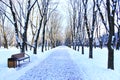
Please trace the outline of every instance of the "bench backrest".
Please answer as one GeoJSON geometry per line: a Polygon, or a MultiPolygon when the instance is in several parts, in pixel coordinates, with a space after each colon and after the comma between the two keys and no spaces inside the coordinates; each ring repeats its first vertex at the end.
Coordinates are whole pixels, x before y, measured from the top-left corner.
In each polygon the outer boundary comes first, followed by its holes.
{"type": "Polygon", "coordinates": [[[25,53],[17,53],[19,54],[14,54],[10,57],[15,58],[20,58],[25,57],[25,53]]]}

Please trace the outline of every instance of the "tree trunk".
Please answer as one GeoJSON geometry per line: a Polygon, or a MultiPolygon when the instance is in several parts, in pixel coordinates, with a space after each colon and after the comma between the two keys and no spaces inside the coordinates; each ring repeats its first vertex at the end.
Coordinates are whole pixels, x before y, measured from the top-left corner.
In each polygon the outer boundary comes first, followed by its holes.
{"type": "Polygon", "coordinates": [[[21,48],[21,52],[24,53],[25,51],[26,39],[26,35],[24,31],[23,36],[22,40],[23,40],[21,48]]]}
{"type": "Polygon", "coordinates": [[[7,33],[3,32],[4,34],[4,48],[7,48],[8,50],[8,46],[6,34],[7,33]]]}
{"type": "Polygon", "coordinates": [[[101,41],[99,41],[99,45],[102,50],[103,47],[103,42],[101,41]]]}
{"type": "Polygon", "coordinates": [[[34,47],[33,54],[37,54],[37,38],[34,43],[34,47]]]}
{"type": "MultiPolygon", "coordinates": [[[[44,52],[44,44],[45,44],[45,25],[44,25],[44,27],[43,27],[43,35],[42,35],[43,37],[42,37],[42,52],[44,52]]],[[[45,24],[45,23],[44,23],[45,24]]]]}
{"type": "Polygon", "coordinates": [[[37,45],[38,41],[41,28],[43,19],[43,17],[42,17],[39,24],[39,28],[38,31],[36,35],[38,36],[35,37],[34,46],[34,50],[33,54],[37,54],[37,45]]]}
{"type": "Polygon", "coordinates": [[[78,49],[77,50],[79,51],[80,46],[78,44],[78,49]]]}
{"type": "Polygon", "coordinates": [[[109,41],[108,46],[108,69],[114,69],[114,49],[111,48],[111,43],[109,41]]]}
{"type": "Polygon", "coordinates": [[[118,34],[117,41],[116,50],[119,50],[120,44],[120,25],[118,29],[118,34]]]}
{"type": "MultiPolygon", "coordinates": [[[[51,0],[47,0],[47,3],[46,0],[44,5],[45,5],[44,9],[43,20],[43,26],[42,39],[42,52],[44,52],[45,39],[45,31],[46,27],[45,29],[48,19],[48,11],[49,1],[51,0]]],[[[43,0],[43,1],[44,1],[44,0],[43,0]]]]}
{"type": "Polygon", "coordinates": [[[82,54],[84,54],[84,44],[82,44],[82,54]]]}
{"type": "Polygon", "coordinates": [[[2,21],[3,33],[4,44],[4,48],[5,48],[9,49],[8,48],[7,36],[5,30],[5,26],[4,25],[5,21],[5,17],[3,15],[2,17],[2,21]]]}
{"type": "Polygon", "coordinates": [[[17,24],[17,20],[16,15],[13,9],[13,7],[12,0],[9,0],[10,5],[11,7],[10,8],[12,15],[13,20],[14,22],[15,32],[16,36],[17,46],[20,46],[21,49],[21,46],[19,40],[18,28],[17,24]]]}
{"type": "Polygon", "coordinates": [[[91,38],[89,38],[89,58],[93,58],[93,45],[92,42],[93,44],[93,39],[91,38]]]}
{"type": "Polygon", "coordinates": [[[114,19],[116,7],[116,0],[114,3],[114,0],[111,2],[113,2],[113,6],[114,8],[112,10],[112,14],[111,12],[110,5],[111,7],[110,0],[106,0],[107,8],[108,16],[109,30],[109,37],[107,45],[108,49],[108,69],[113,69],[114,71],[114,50],[113,46],[114,40],[114,19]]]}
{"type": "Polygon", "coordinates": [[[75,51],[76,49],[76,41],[75,43],[75,51]]]}
{"type": "Polygon", "coordinates": [[[34,48],[34,53],[32,54],[37,54],[37,47],[34,48]]]}
{"type": "Polygon", "coordinates": [[[112,32],[114,31],[110,32],[109,33],[109,39],[107,44],[108,50],[108,69],[114,69],[114,50],[112,46],[112,32]]]}
{"type": "Polygon", "coordinates": [[[45,51],[47,51],[47,45],[48,47],[47,43],[47,40],[45,40],[45,51]]]}

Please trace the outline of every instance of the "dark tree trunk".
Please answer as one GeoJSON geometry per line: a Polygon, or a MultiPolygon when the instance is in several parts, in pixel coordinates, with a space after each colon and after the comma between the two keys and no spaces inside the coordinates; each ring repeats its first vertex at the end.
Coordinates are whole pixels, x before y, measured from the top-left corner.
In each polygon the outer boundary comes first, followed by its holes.
{"type": "MultiPolygon", "coordinates": [[[[95,4],[96,4],[95,0],[93,0],[94,4],[93,5],[93,14],[92,18],[93,16],[92,21],[92,26],[91,35],[92,36],[88,35],[89,39],[89,58],[93,58],[93,38],[95,26],[96,17],[95,4]]],[[[90,31],[90,30],[89,29],[89,31],[90,31]]],[[[89,33],[90,35],[90,32],[89,33]]]]}
{"type": "Polygon", "coordinates": [[[23,40],[21,48],[21,52],[24,53],[25,51],[25,38],[23,38],[23,40]]]}
{"type": "Polygon", "coordinates": [[[3,44],[5,49],[6,47],[8,50],[8,46],[7,37],[5,30],[5,25],[4,27],[5,20],[5,16],[2,16],[2,22],[3,34],[4,44],[3,44]]]}
{"type": "Polygon", "coordinates": [[[37,41],[35,41],[34,52],[32,53],[37,54],[37,41]]]}
{"type": "Polygon", "coordinates": [[[73,30],[71,35],[72,37],[72,44],[71,45],[73,48],[74,50],[74,43],[73,39],[74,41],[73,34],[73,30]]]}
{"type": "Polygon", "coordinates": [[[76,41],[75,43],[75,47],[74,45],[76,51],[76,41]]]}
{"type": "Polygon", "coordinates": [[[99,45],[101,49],[103,48],[103,44],[102,41],[99,41],[99,45]]]}
{"type": "Polygon", "coordinates": [[[118,34],[117,41],[116,50],[119,50],[120,46],[120,25],[118,29],[118,34]]]}
{"type": "Polygon", "coordinates": [[[37,40],[39,39],[36,39],[34,43],[34,47],[33,54],[37,54],[37,40]]]}
{"type": "Polygon", "coordinates": [[[112,0],[114,9],[112,9],[112,13],[111,14],[110,8],[111,4],[110,6],[110,0],[106,0],[107,8],[108,16],[109,30],[109,37],[107,45],[108,49],[108,69],[114,69],[114,50],[113,45],[114,39],[113,41],[114,37],[114,17],[116,6],[115,4],[117,3],[113,1],[112,0]]]}
{"type": "Polygon", "coordinates": [[[27,34],[28,26],[29,18],[31,11],[31,10],[37,1],[38,0],[35,0],[33,4],[31,6],[31,0],[28,0],[28,7],[27,5],[28,9],[25,21],[24,32],[22,36],[22,42],[23,40],[22,45],[22,49],[21,47],[22,50],[20,51],[25,52],[25,49],[27,49],[27,34]]]}
{"type": "Polygon", "coordinates": [[[84,44],[82,44],[82,54],[84,54],[84,44]]]}
{"type": "MultiPolygon", "coordinates": [[[[45,40],[45,26],[47,25],[44,25],[43,30],[42,41],[42,52],[44,52],[44,48],[45,40]]],[[[45,24],[45,23],[44,22],[44,24],[45,24]]]]}
{"type": "MultiPolygon", "coordinates": [[[[27,39],[27,34],[28,24],[30,12],[31,11],[30,9],[27,13],[27,16],[24,28],[24,32],[22,36],[22,41],[23,39],[22,45],[22,47],[21,50],[22,48],[21,52],[25,52],[25,48],[27,48],[27,43],[26,45],[27,39]]],[[[29,4],[30,4],[30,3],[29,2],[29,4]]],[[[29,7],[30,7],[30,6],[29,5],[29,7]]]]}
{"type": "Polygon", "coordinates": [[[34,50],[33,54],[37,54],[37,45],[40,32],[42,24],[43,18],[44,17],[42,17],[39,24],[39,28],[37,33],[37,37],[35,37],[34,45],[34,49],[33,52],[34,50]]]}
{"type": "Polygon", "coordinates": [[[6,35],[5,31],[4,34],[4,48],[7,48],[8,50],[8,45],[6,35]]]}
{"type": "Polygon", "coordinates": [[[44,52],[45,39],[45,32],[46,26],[48,19],[48,8],[50,0],[44,1],[45,4],[43,4],[44,6],[43,21],[43,26],[42,39],[42,52],[44,52]]]}
{"type": "Polygon", "coordinates": [[[98,0],[97,1],[97,7],[99,11],[99,13],[101,17],[103,23],[106,29],[107,30],[108,30],[109,34],[107,46],[108,50],[108,69],[114,69],[114,50],[113,45],[114,39],[113,41],[114,37],[114,20],[116,8],[116,2],[117,1],[113,0],[110,2],[110,0],[106,0],[106,4],[107,16],[108,20],[108,24],[109,28],[108,28],[106,23],[107,23],[106,21],[105,23],[105,21],[102,13],[99,5],[98,4],[98,0]]]}
{"type": "MultiPolygon", "coordinates": [[[[86,0],[84,4],[85,11],[84,12],[84,24],[86,25],[87,33],[89,40],[89,58],[93,58],[93,43],[92,45],[93,41],[93,38],[94,26],[96,18],[96,14],[94,8],[95,10],[95,4],[94,2],[93,11],[93,19],[92,24],[92,28],[91,32],[88,25],[87,12],[87,4],[88,0],[86,0]]],[[[84,0],[83,1],[84,3],[84,0]]]]}
{"type": "Polygon", "coordinates": [[[78,52],[80,47],[78,44],[78,52]]]}
{"type": "Polygon", "coordinates": [[[108,69],[114,69],[114,49],[111,48],[111,42],[108,42],[108,69]]]}
{"type": "Polygon", "coordinates": [[[48,47],[47,43],[47,40],[45,40],[45,51],[47,51],[47,45],[48,47]]]}
{"type": "Polygon", "coordinates": [[[107,44],[108,50],[108,69],[114,69],[114,49],[112,47],[112,42],[111,44],[112,40],[112,35],[113,34],[109,33],[110,35],[109,36],[109,40],[107,44]]]}
{"type": "Polygon", "coordinates": [[[44,23],[43,28],[43,32],[42,37],[43,35],[42,40],[42,52],[44,52],[45,39],[45,29],[47,22],[47,12],[46,15],[44,17],[44,23]]]}
{"type": "Polygon", "coordinates": [[[92,42],[93,44],[93,39],[91,38],[89,38],[89,58],[93,58],[93,45],[92,42]]]}
{"type": "Polygon", "coordinates": [[[18,32],[17,21],[15,13],[13,9],[13,5],[11,0],[9,0],[10,5],[11,7],[10,8],[12,15],[14,23],[15,31],[16,36],[17,46],[20,46],[21,49],[21,46],[19,40],[18,41],[19,36],[18,32]]]}

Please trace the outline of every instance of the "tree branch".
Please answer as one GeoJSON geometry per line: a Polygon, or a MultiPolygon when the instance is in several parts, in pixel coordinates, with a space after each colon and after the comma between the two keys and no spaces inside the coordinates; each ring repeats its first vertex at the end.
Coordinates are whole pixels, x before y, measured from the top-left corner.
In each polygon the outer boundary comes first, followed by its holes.
{"type": "Polygon", "coordinates": [[[10,6],[5,2],[1,0],[0,1],[8,7],[10,8],[10,6]]]}

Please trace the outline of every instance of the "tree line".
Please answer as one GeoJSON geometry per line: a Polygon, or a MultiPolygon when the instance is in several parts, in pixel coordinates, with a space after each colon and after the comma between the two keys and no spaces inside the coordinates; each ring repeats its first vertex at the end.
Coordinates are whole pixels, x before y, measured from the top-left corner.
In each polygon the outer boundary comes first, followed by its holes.
{"type": "Polygon", "coordinates": [[[120,12],[120,0],[69,0],[68,3],[68,17],[69,15],[68,21],[69,25],[68,23],[69,30],[66,30],[66,35],[65,44],[69,46],[70,47],[74,47],[72,48],[76,50],[78,49],[79,51],[79,46],[83,47],[82,48],[81,53],[84,54],[84,46],[88,46],[89,48],[89,58],[92,59],[93,57],[93,49],[94,45],[95,47],[97,46],[102,48],[104,46],[108,48],[108,68],[110,69],[114,69],[114,51],[115,47],[118,51],[120,47],[120,12]]]}
{"type": "Polygon", "coordinates": [[[37,54],[37,48],[40,44],[42,46],[41,50],[43,52],[46,48],[47,50],[46,45],[49,47],[50,45],[52,48],[54,47],[61,44],[60,26],[61,24],[60,15],[58,11],[56,9],[58,5],[58,2],[54,2],[51,0],[7,0],[0,0],[0,5],[1,3],[0,10],[0,30],[2,31],[1,34],[0,41],[1,39],[0,44],[6,48],[8,48],[9,45],[14,45],[19,48],[20,48],[20,52],[24,52],[27,50],[29,45],[30,49],[33,49],[33,53],[36,54],[37,54]],[[9,34],[8,33],[9,31],[13,32],[9,34]],[[9,40],[8,38],[10,37],[11,39],[9,40]],[[51,28],[55,27],[54,28],[54,29],[51,28]],[[7,28],[9,29],[4,29],[7,28]],[[9,35],[11,34],[12,36],[9,35]],[[6,25],[7,24],[9,25],[6,25]],[[14,27],[11,27],[12,26],[14,27]],[[15,30],[12,30],[13,29],[15,30]],[[55,36],[57,37],[54,37],[55,36]],[[12,42],[9,42],[10,41],[12,42]]]}
{"type": "Polygon", "coordinates": [[[42,46],[41,50],[42,52],[50,48],[53,48],[60,45],[64,42],[64,44],[76,50],[78,49],[79,51],[80,45],[82,48],[81,53],[84,54],[84,46],[88,46],[89,48],[89,58],[92,59],[93,57],[93,47],[95,46],[101,47],[101,48],[105,46],[108,48],[108,68],[110,69],[114,69],[114,48],[118,49],[119,51],[120,45],[120,0],[68,0],[67,3],[67,12],[66,10],[67,18],[67,26],[65,32],[65,39],[64,37],[63,39],[61,25],[62,27],[61,21],[62,23],[61,17],[62,17],[57,10],[58,5],[59,5],[57,1],[55,2],[51,0],[0,0],[0,32],[1,30],[0,39],[0,45],[5,46],[3,47],[8,48],[9,45],[13,45],[19,48],[20,48],[20,52],[25,52],[28,48],[28,46],[32,49],[34,54],[37,54],[37,50],[38,46],[42,46]]]}

